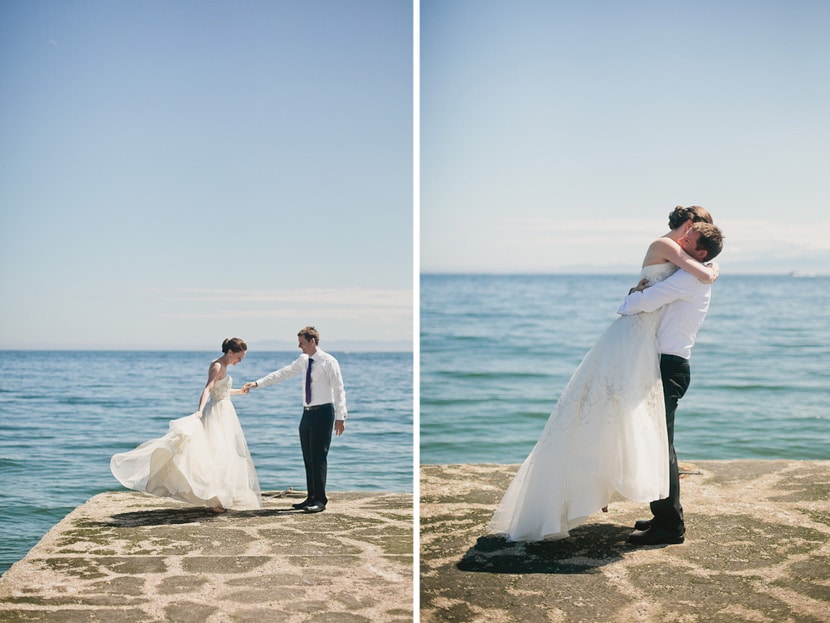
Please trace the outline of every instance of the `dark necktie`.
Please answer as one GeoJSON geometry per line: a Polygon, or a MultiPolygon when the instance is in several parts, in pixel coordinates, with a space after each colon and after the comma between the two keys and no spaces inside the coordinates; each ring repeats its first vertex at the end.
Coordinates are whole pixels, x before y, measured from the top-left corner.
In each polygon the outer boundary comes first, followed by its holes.
{"type": "Polygon", "coordinates": [[[308,365],[306,373],[305,390],[305,400],[307,405],[310,405],[311,401],[311,371],[313,360],[312,358],[309,358],[308,365]]]}

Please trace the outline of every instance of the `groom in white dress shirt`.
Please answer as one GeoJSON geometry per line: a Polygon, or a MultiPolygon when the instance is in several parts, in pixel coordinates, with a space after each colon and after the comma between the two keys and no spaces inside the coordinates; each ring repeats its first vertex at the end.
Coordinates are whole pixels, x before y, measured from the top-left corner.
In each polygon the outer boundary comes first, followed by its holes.
{"type": "Polygon", "coordinates": [[[307,481],[307,499],[292,506],[296,509],[311,513],[324,511],[328,501],[326,494],[327,458],[332,436],[332,427],[338,436],[344,433],[347,414],[345,391],[339,364],[335,358],[319,348],[319,332],[313,327],[306,327],[298,332],[298,346],[303,354],[292,363],[253,382],[246,383],[243,388],[252,389],[278,383],[302,373],[303,411],[299,428],[299,433],[307,481]]]}
{"type": "MultiPolygon", "coordinates": [[[[678,402],[686,392],[690,382],[689,360],[697,333],[708,311],[711,295],[711,285],[705,284],[682,270],[677,270],[673,275],[645,289],[634,288],[617,311],[624,316],[643,312],[650,312],[665,307],[657,333],[658,348],[661,355],[660,365],[663,388],[669,446],[669,497],[651,502],[652,520],[638,520],[628,542],[640,545],[684,543],[685,537],[685,526],[679,492],[679,473],[673,440],[675,414],[678,402]]],[[[723,237],[718,227],[700,221],[694,225],[679,243],[688,254],[702,262],[713,260],[722,251],[723,237]]]]}

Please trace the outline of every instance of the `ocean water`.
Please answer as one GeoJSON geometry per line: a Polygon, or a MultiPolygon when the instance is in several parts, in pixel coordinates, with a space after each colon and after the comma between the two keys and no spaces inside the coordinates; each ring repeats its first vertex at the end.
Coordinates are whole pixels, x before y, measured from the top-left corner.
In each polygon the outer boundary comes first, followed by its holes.
{"type": "MultiPolygon", "coordinates": [[[[166,433],[168,421],[195,412],[207,375],[208,365],[219,353],[189,352],[133,352],[3,351],[0,360],[0,542],[0,573],[21,558],[59,519],[97,493],[123,489],[109,471],[110,456],[166,433]]],[[[411,353],[333,353],[339,360],[346,387],[349,416],[344,436],[334,437],[329,455],[328,491],[364,490],[410,492],[413,486],[413,357],[411,353]]],[[[263,490],[305,489],[305,475],[297,430],[301,413],[301,383],[299,377],[233,398],[263,490]]],[[[241,363],[228,369],[236,388],[294,360],[299,352],[251,352],[241,363]]]]}
{"type": "MultiPolygon", "coordinates": [[[[420,463],[521,463],[535,444],[561,391],[587,351],[616,317],[616,308],[638,276],[562,276],[423,275],[421,280],[420,405],[420,463]]],[[[676,420],[675,443],[680,460],[745,459],[830,459],[830,277],[798,278],[787,276],[724,276],[715,283],[710,309],[691,357],[691,386],[679,405],[676,420]]]]}

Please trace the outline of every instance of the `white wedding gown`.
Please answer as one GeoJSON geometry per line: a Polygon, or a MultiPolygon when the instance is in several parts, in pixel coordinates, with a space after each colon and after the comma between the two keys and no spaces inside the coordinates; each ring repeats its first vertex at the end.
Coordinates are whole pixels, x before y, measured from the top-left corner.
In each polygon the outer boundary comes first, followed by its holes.
{"type": "MultiPolygon", "coordinates": [[[[646,502],[667,497],[669,489],[668,441],[656,335],[662,311],[618,317],[584,358],[562,393],[536,445],[515,476],[490,523],[490,534],[505,536],[510,541],[534,541],[567,537],[569,531],[606,506],[615,492],[633,501],[646,502]]],[[[672,263],[643,267],[641,275],[652,283],[665,279],[677,269],[672,263]]]]}
{"type": "Polygon", "coordinates": [[[258,479],[242,429],[230,397],[232,378],[227,375],[215,383],[201,419],[197,413],[171,421],[168,432],[162,437],[148,441],[128,452],[116,454],[112,457],[110,466],[113,474],[125,487],[159,496],[177,499],[195,505],[231,509],[260,509],[262,505],[258,479]]]}

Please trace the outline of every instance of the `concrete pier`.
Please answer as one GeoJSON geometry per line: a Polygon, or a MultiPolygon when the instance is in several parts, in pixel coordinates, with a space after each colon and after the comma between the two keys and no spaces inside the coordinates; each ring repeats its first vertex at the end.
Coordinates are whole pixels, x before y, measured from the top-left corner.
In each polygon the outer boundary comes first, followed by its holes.
{"type": "Polygon", "coordinates": [[[492,465],[421,466],[421,571],[420,620],[424,623],[480,622],[495,623],[636,623],[827,623],[830,619],[830,461],[709,461],[680,466],[686,473],[680,485],[687,526],[686,542],[681,545],[638,547],[625,542],[636,519],[649,517],[647,504],[613,501],[607,514],[599,513],[564,540],[533,543],[510,543],[487,534],[487,524],[518,466],[492,465]]]}
{"type": "Polygon", "coordinates": [[[390,493],[331,493],[328,510],[314,515],[292,510],[290,504],[305,497],[301,494],[264,494],[265,509],[218,514],[133,492],[112,492],[98,495],[65,517],[31,551],[0,578],[0,622],[75,623],[146,623],[150,622],[199,623],[341,622],[346,623],[404,622],[413,621],[413,539],[412,494],[390,493]]]}

